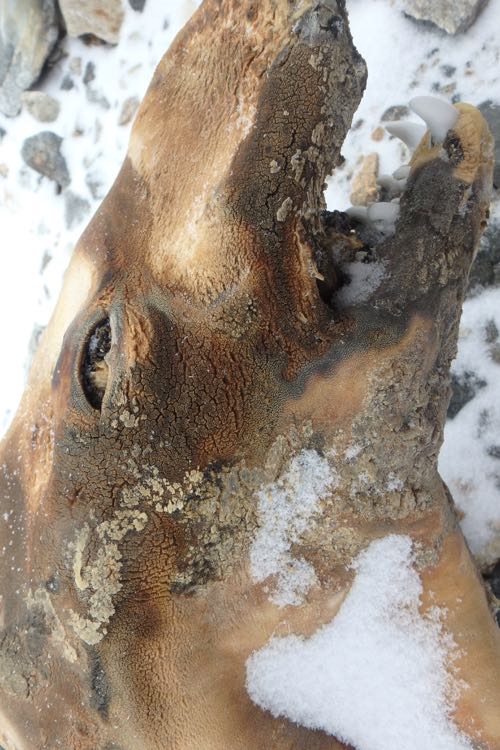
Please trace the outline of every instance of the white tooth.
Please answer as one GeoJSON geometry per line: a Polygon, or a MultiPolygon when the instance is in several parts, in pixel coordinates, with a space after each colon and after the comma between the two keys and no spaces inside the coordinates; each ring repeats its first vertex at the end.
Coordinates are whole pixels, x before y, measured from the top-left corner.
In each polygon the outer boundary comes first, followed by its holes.
{"type": "Polygon", "coordinates": [[[399,138],[412,150],[418,145],[425,134],[426,130],[425,126],[418,123],[395,121],[397,122],[391,122],[385,125],[385,129],[391,134],[399,138]]]}
{"type": "Polygon", "coordinates": [[[396,179],[392,176],[383,174],[377,179],[377,183],[392,194],[399,194],[404,190],[406,183],[406,179],[396,179]]]}
{"type": "Polygon", "coordinates": [[[351,217],[359,221],[366,222],[368,221],[368,208],[361,206],[351,206],[344,212],[351,217]]]}
{"type": "Polygon", "coordinates": [[[372,204],[368,207],[368,219],[373,222],[382,222],[385,224],[394,224],[399,215],[399,205],[396,203],[377,202],[372,204]]]}
{"type": "Polygon", "coordinates": [[[393,177],[398,180],[406,180],[408,177],[410,173],[410,166],[408,165],[403,165],[393,172],[393,177]]]}
{"type": "Polygon", "coordinates": [[[432,96],[419,96],[412,99],[409,103],[410,108],[425,121],[432,134],[434,141],[440,142],[444,141],[447,133],[455,124],[459,116],[458,110],[450,103],[432,96]]]}

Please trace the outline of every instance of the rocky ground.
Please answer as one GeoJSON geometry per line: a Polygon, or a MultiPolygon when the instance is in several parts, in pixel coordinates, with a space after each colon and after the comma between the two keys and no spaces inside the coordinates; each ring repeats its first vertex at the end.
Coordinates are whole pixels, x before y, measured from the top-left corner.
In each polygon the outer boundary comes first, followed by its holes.
{"type": "MultiPolygon", "coordinates": [[[[29,355],[51,312],[72,246],[113,180],[125,152],[130,125],[157,61],[195,7],[198,0],[0,0],[0,325],[4,355],[0,396],[0,434],[7,426],[22,392],[29,355]]],[[[467,101],[479,105],[497,138],[497,160],[492,217],[470,276],[469,298],[464,309],[459,349],[452,376],[453,390],[440,467],[462,513],[464,531],[500,603],[500,491],[500,72],[500,42],[496,33],[500,16],[500,0],[348,0],[353,36],[370,69],[367,90],[344,150],[346,161],[328,186],[327,201],[335,209],[377,200],[381,190],[376,179],[408,160],[407,148],[383,129],[386,122],[411,118],[407,103],[413,95],[430,93],[454,101],[467,101]]]]}

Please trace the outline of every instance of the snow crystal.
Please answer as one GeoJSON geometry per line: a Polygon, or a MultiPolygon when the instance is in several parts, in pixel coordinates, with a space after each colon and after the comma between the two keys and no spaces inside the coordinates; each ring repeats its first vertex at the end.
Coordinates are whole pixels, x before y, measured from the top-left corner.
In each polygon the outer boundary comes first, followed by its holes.
{"type": "Polygon", "coordinates": [[[359,303],[367,301],[380,284],[385,274],[385,269],[383,263],[379,262],[375,262],[365,263],[361,261],[355,261],[342,266],[342,271],[350,278],[350,283],[343,285],[335,296],[335,301],[341,306],[359,303]]]}
{"type": "Polygon", "coordinates": [[[312,729],[321,729],[360,750],[470,750],[471,746],[455,727],[450,716],[453,706],[453,694],[457,687],[445,666],[453,661],[451,638],[444,635],[437,610],[425,618],[418,610],[423,585],[412,565],[412,545],[410,537],[391,535],[374,542],[357,558],[354,567],[357,575],[344,602],[335,618],[308,639],[294,635],[274,639],[247,660],[247,689],[253,701],[276,716],[282,716],[312,729]]]}
{"type": "Polygon", "coordinates": [[[275,483],[265,486],[258,494],[258,510],[260,527],[251,549],[250,557],[252,577],[257,581],[263,581],[271,576],[276,576],[275,586],[269,598],[280,606],[300,604],[310,587],[316,583],[316,576],[313,567],[303,559],[294,558],[291,553],[291,547],[307,529],[312,517],[319,509],[319,500],[338,483],[337,477],[326,459],[313,450],[304,450],[291,460],[288,470],[281,475],[275,483]]]}

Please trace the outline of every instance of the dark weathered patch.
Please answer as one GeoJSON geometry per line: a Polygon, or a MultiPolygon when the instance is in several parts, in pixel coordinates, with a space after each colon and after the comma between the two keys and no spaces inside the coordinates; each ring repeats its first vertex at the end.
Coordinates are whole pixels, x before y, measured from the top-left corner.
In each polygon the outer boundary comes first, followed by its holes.
{"type": "Polygon", "coordinates": [[[96,709],[103,720],[107,721],[109,717],[110,689],[108,679],[105,671],[103,667],[99,656],[95,649],[88,649],[89,658],[91,667],[90,671],[91,683],[91,706],[96,709]]]}
{"type": "Polygon", "coordinates": [[[478,391],[487,385],[486,381],[477,377],[473,372],[466,372],[459,376],[452,373],[451,382],[452,393],[447,414],[448,419],[453,419],[469,401],[473,399],[478,391]]]}
{"type": "Polygon", "coordinates": [[[111,328],[109,318],[105,318],[96,325],[91,332],[86,342],[81,370],[81,382],[83,390],[87,399],[93,408],[97,409],[101,408],[107,381],[107,367],[105,359],[111,348],[111,328]]]}
{"type": "Polygon", "coordinates": [[[464,153],[462,145],[457,135],[452,130],[446,138],[443,145],[448,155],[450,163],[454,166],[458,166],[464,159],[464,153]]]}

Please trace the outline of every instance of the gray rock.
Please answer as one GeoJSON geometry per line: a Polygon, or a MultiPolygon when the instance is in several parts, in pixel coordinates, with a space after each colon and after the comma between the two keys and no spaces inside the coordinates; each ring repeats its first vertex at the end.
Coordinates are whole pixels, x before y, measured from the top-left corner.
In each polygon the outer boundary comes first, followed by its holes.
{"type": "Polygon", "coordinates": [[[23,93],[22,98],[23,103],[34,118],[41,122],[49,123],[55,121],[59,115],[60,109],[60,104],[55,98],[44,92],[38,91],[28,91],[23,93]]]}
{"type": "Polygon", "coordinates": [[[490,100],[488,100],[479,105],[479,109],[487,121],[492,132],[495,142],[495,163],[493,179],[494,179],[495,188],[500,189],[500,106],[494,103],[490,100]]]}
{"type": "Polygon", "coordinates": [[[381,118],[381,121],[395,121],[400,120],[406,118],[410,116],[410,111],[408,107],[404,105],[394,105],[385,110],[381,118]]]}
{"type": "Polygon", "coordinates": [[[453,419],[469,401],[471,401],[479,390],[487,385],[485,381],[479,378],[473,372],[467,372],[460,376],[452,374],[451,380],[452,394],[447,414],[448,419],[453,419]]]}
{"type": "Polygon", "coordinates": [[[4,128],[0,127],[0,142],[1,142],[3,138],[6,134],[6,130],[4,128]]]}
{"type": "Polygon", "coordinates": [[[16,116],[21,108],[21,94],[30,88],[39,77],[45,62],[53,49],[59,36],[55,0],[0,0],[0,112],[8,116],[16,116]]]}
{"type": "Polygon", "coordinates": [[[124,126],[130,123],[136,112],[140,102],[138,97],[132,96],[134,97],[128,97],[123,103],[118,121],[119,126],[124,126]]]}
{"type": "Polygon", "coordinates": [[[66,26],[68,34],[73,37],[77,37],[87,34],[91,34],[103,40],[112,44],[118,43],[124,15],[122,0],[59,0],[60,7],[66,26]]]}
{"type": "Polygon", "coordinates": [[[401,4],[405,13],[416,20],[430,22],[452,35],[465,31],[472,25],[478,14],[486,4],[488,0],[401,0],[401,4]]]}
{"type": "Polygon", "coordinates": [[[95,172],[89,172],[86,176],[85,181],[88,188],[94,200],[100,200],[105,196],[105,191],[103,183],[99,173],[95,172]]]}
{"type": "Polygon", "coordinates": [[[448,78],[452,78],[456,72],[456,67],[448,64],[440,65],[440,69],[444,76],[448,78]]]}
{"type": "Polygon", "coordinates": [[[137,11],[142,12],[145,6],[145,4],[146,0],[129,0],[129,3],[132,8],[132,9],[137,11]]]}
{"type": "Polygon", "coordinates": [[[111,107],[110,103],[106,96],[100,91],[89,86],[87,86],[86,90],[86,94],[87,100],[91,103],[96,104],[107,110],[111,107]]]}
{"type": "Polygon", "coordinates": [[[71,229],[76,225],[82,222],[89,214],[91,207],[89,201],[70,190],[66,190],[64,195],[65,201],[65,220],[67,228],[71,229]]]}
{"type": "Polygon", "coordinates": [[[87,85],[95,80],[96,76],[95,69],[95,65],[93,62],[89,61],[86,65],[83,78],[83,84],[87,85]]]}
{"type": "Polygon", "coordinates": [[[468,295],[474,295],[478,289],[500,285],[500,224],[492,222],[487,228],[481,240],[479,251],[470,271],[469,280],[469,288],[468,295]]]}
{"type": "Polygon", "coordinates": [[[67,187],[70,183],[70,177],[66,162],[60,150],[63,139],[59,136],[52,132],[46,131],[37,134],[25,140],[22,147],[21,154],[25,163],[40,174],[48,178],[56,183],[59,189],[67,187]]]}
{"type": "Polygon", "coordinates": [[[73,80],[70,74],[66,74],[62,80],[61,82],[60,89],[63,90],[67,91],[73,89],[75,85],[73,80]]]}

